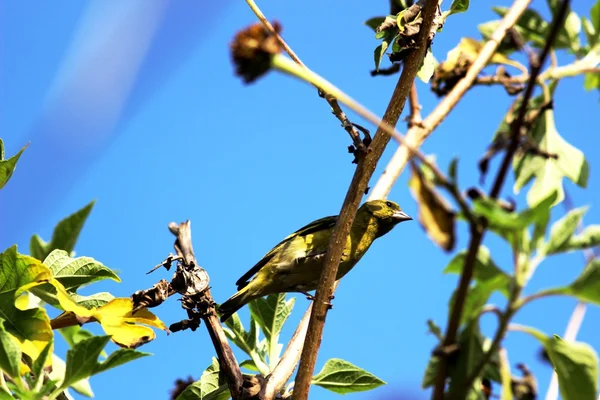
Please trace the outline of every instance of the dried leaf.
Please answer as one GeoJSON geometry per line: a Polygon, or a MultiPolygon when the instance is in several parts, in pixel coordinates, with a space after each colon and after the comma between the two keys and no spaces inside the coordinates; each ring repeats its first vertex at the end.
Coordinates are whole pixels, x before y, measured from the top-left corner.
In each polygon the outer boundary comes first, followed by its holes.
{"type": "Polygon", "coordinates": [[[445,251],[450,251],[454,248],[455,242],[455,213],[444,198],[436,191],[432,182],[428,181],[422,171],[411,164],[412,175],[408,185],[419,205],[419,221],[426,231],[429,237],[445,251]]]}

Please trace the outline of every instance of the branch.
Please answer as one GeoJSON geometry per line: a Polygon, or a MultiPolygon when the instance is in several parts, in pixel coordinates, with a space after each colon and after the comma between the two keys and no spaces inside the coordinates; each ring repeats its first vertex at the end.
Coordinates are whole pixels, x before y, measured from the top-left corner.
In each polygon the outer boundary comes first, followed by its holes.
{"type": "MultiPolygon", "coordinates": [[[[325,99],[330,106],[335,117],[341,122],[342,126],[348,133],[352,139],[355,147],[358,152],[355,156],[357,156],[355,161],[357,161],[359,156],[365,151],[371,140],[369,136],[365,137],[365,143],[361,140],[359,132],[346,116],[346,115],[339,105],[337,99],[333,96],[319,89],[319,95],[325,99]]],[[[305,65],[292,49],[289,46],[273,26],[267,19],[255,2],[252,0],[246,0],[247,3],[267,31],[274,35],[280,45],[287,54],[298,64],[303,67],[307,67],[305,65]]]]}
{"type": "MultiPolygon", "coordinates": [[[[509,29],[513,27],[519,18],[527,8],[532,0],[517,0],[511,7],[496,30],[480,52],[463,79],[458,82],[447,96],[441,101],[430,115],[426,117],[421,126],[414,126],[409,129],[406,135],[406,141],[415,148],[418,149],[424,141],[452,110],[475,81],[481,71],[487,64],[496,51],[499,45],[509,29]]],[[[372,200],[386,198],[395,182],[406,166],[411,155],[405,147],[401,145],[393,156],[379,180],[372,190],[368,200],[372,200]]]]}
{"type": "Polygon", "coordinates": [[[278,363],[269,375],[265,379],[263,387],[263,399],[273,399],[282,389],[292,375],[300,358],[307,332],[308,324],[312,309],[312,303],[305,313],[301,320],[288,344],[286,349],[278,363]]]}
{"type": "MultiPolygon", "coordinates": [[[[204,321],[216,351],[219,360],[220,370],[225,376],[233,399],[238,399],[242,397],[245,388],[243,388],[244,380],[238,363],[228,342],[215,310],[215,303],[208,287],[199,293],[185,294],[182,299],[182,303],[187,310],[189,314],[199,313],[200,318],[204,321]],[[194,307],[191,310],[184,305],[190,301],[194,307]],[[201,305],[202,309],[196,306],[201,305]]],[[[183,257],[182,264],[183,268],[188,271],[192,271],[199,268],[193,250],[191,236],[191,222],[187,221],[178,225],[173,222],[169,224],[169,229],[177,238],[175,242],[175,248],[179,256],[183,257]]]]}
{"type": "MultiPolygon", "coordinates": [[[[348,235],[363,194],[379,160],[391,138],[379,127],[366,155],[358,160],[358,164],[331,238],[325,258],[323,270],[317,288],[309,323],[308,330],[295,383],[293,397],[297,400],[304,400],[308,398],[311,380],[322,336],[329,301],[333,293],[338,268],[348,235]]],[[[391,126],[395,126],[401,113],[417,72],[421,64],[428,46],[426,42],[437,10],[438,4],[437,0],[427,0],[423,10],[423,21],[417,42],[418,46],[406,59],[404,68],[386,111],[383,117],[383,121],[391,126]]]]}
{"type": "MultiPolygon", "coordinates": [[[[535,55],[530,55],[530,78],[526,86],[517,117],[511,126],[511,141],[496,176],[490,195],[492,199],[498,198],[503,186],[514,155],[518,148],[521,129],[524,124],[529,102],[533,94],[534,89],[543,64],[548,57],[552,46],[568,10],[570,1],[563,0],[557,12],[543,49],[539,57],[535,55]]],[[[479,229],[472,229],[472,236],[462,275],[446,333],[444,347],[455,343],[464,305],[474,270],[476,253],[483,239],[487,223],[485,221],[479,229]]],[[[473,381],[492,356],[498,349],[503,338],[511,318],[517,310],[516,306],[522,287],[515,285],[508,305],[491,345],[472,375],[467,379],[466,386],[461,390],[468,391],[473,381]]],[[[439,364],[438,373],[434,395],[435,399],[443,400],[447,366],[447,358],[441,358],[439,364]]],[[[460,398],[463,393],[459,392],[456,397],[460,398]]]]}

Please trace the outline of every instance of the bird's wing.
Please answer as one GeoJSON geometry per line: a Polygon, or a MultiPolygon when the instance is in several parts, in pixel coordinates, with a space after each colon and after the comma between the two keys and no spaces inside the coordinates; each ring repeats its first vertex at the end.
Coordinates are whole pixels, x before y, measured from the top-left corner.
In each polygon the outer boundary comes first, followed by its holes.
{"type": "Polygon", "coordinates": [[[236,283],[239,291],[249,283],[250,278],[254,275],[271,260],[280,248],[298,236],[305,236],[316,232],[334,227],[337,220],[337,216],[329,216],[314,221],[298,230],[287,237],[278,244],[272,249],[255,265],[240,278],[236,283]]]}

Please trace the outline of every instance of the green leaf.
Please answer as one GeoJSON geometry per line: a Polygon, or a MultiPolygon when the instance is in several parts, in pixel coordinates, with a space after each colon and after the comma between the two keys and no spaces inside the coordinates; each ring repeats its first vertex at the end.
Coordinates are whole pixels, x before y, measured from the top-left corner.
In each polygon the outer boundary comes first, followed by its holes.
{"type": "Polygon", "coordinates": [[[450,15],[465,12],[469,7],[470,0],[453,0],[451,4],[450,11],[450,15]]]}
{"type": "Polygon", "coordinates": [[[382,24],[386,18],[387,17],[383,16],[381,17],[373,17],[364,22],[364,24],[371,28],[374,32],[376,29],[376,28],[382,24]]]}
{"type": "Polygon", "coordinates": [[[589,47],[593,47],[596,43],[598,39],[598,36],[596,31],[591,21],[584,16],[581,17],[582,27],[584,32],[587,40],[587,44],[589,47]]]}
{"type": "Polygon", "coordinates": [[[134,360],[151,355],[150,353],[140,352],[136,350],[132,349],[121,348],[111,353],[107,359],[96,367],[94,374],[100,373],[119,366],[134,360]]]}
{"type": "Polygon", "coordinates": [[[82,228],[94,205],[95,201],[93,201],[81,209],[60,221],[56,226],[53,232],[51,241],[47,244],[37,235],[33,236],[30,241],[31,253],[40,260],[44,260],[52,251],[58,249],[66,251],[70,255],[74,248],[82,228]]]}
{"type": "MultiPolygon", "coordinates": [[[[120,278],[112,270],[90,257],[85,257],[71,258],[66,251],[60,250],[55,250],[44,260],[44,264],[51,269],[53,275],[72,295],[73,300],[79,304],[89,309],[104,305],[114,298],[110,293],[104,292],[97,293],[89,296],[82,296],[75,293],[80,287],[105,279],[111,279],[120,283],[120,278]]],[[[56,289],[50,284],[43,284],[31,289],[31,292],[49,304],[55,307],[60,308],[58,300],[56,296],[56,289]]]]}
{"type": "Polygon", "coordinates": [[[177,400],[224,400],[229,398],[230,394],[227,386],[223,380],[219,378],[220,366],[216,357],[212,357],[212,363],[203,373],[200,379],[187,387],[177,398],[177,400]]]}
{"type": "Polygon", "coordinates": [[[295,302],[295,298],[286,301],[286,293],[268,295],[266,298],[259,298],[253,301],[249,305],[250,311],[252,316],[263,332],[268,341],[273,339],[276,341],[280,334],[282,328],[285,322],[291,313],[295,302]]]}
{"type": "Polygon", "coordinates": [[[586,73],[584,79],[584,89],[588,91],[594,90],[596,89],[600,89],[600,77],[598,74],[592,73],[586,73]]]}
{"type": "Polygon", "coordinates": [[[46,363],[48,359],[52,354],[53,348],[53,341],[49,341],[35,361],[33,363],[31,370],[36,379],[36,386],[39,381],[43,376],[43,370],[46,363]]]}
{"type": "Polygon", "coordinates": [[[598,391],[598,358],[593,348],[587,344],[579,342],[568,342],[555,335],[551,339],[535,329],[530,327],[522,327],[522,330],[530,334],[540,341],[546,351],[557,374],[561,396],[565,400],[571,400],[596,399],[598,391]]]}
{"type": "Polygon", "coordinates": [[[574,11],[570,11],[564,23],[561,33],[566,36],[570,44],[571,50],[576,53],[580,48],[580,42],[579,35],[581,31],[582,23],[580,18],[574,11]]]}
{"type": "MultiPolygon", "coordinates": [[[[522,34],[526,40],[531,41],[538,46],[543,46],[544,44],[549,25],[537,12],[531,9],[527,9],[521,16],[517,22],[517,26],[522,29],[522,34]]],[[[508,11],[508,7],[493,7],[492,10],[502,17],[504,17],[508,11]]]]}
{"type": "Polygon", "coordinates": [[[486,218],[491,228],[499,231],[508,230],[521,230],[527,227],[531,224],[539,221],[544,218],[555,201],[557,197],[557,193],[553,191],[547,193],[543,199],[530,208],[518,213],[509,212],[500,207],[497,202],[489,198],[481,198],[474,201],[473,211],[479,216],[486,218]]]}
{"type": "MultiPolygon", "coordinates": [[[[64,360],[52,353],[52,368],[49,374],[49,378],[59,387],[63,381],[66,369],[66,365],[64,360]]],[[[94,397],[94,394],[88,379],[86,378],[71,384],[69,387],[81,394],[87,397],[94,397]]]]}
{"type": "Polygon", "coordinates": [[[558,378],[560,392],[564,400],[572,400],[595,399],[598,392],[598,358],[593,348],[587,344],[579,342],[572,343],[562,340],[559,336],[555,335],[551,340],[549,337],[544,346],[556,371],[558,378]]]}
{"type": "Polygon", "coordinates": [[[0,369],[14,379],[20,380],[20,373],[19,369],[22,355],[21,350],[14,338],[4,329],[4,321],[0,318],[0,369]]]}
{"type": "Polygon", "coordinates": [[[107,292],[99,292],[94,294],[87,296],[80,295],[75,293],[71,293],[71,297],[77,304],[89,309],[101,307],[105,305],[115,298],[111,293],[107,292]]]}
{"type": "Polygon", "coordinates": [[[437,376],[437,371],[439,360],[438,356],[431,356],[425,371],[421,385],[422,388],[425,389],[435,384],[437,376]]]}
{"type": "Polygon", "coordinates": [[[596,32],[596,40],[600,34],[600,0],[597,0],[590,10],[590,19],[596,32]]]}
{"type": "Polygon", "coordinates": [[[80,341],[67,351],[66,368],[63,382],[60,387],[64,389],[76,382],[133,360],[149,355],[132,349],[120,349],[114,352],[102,363],[98,363],[98,358],[106,345],[110,340],[110,336],[95,336],[80,341]]]}
{"type": "Polygon", "coordinates": [[[595,247],[600,245],[600,225],[590,225],[583,230],[580,234],[570,237],[557,252],[564,252],[576,250],[580,250],[595,247]]]}
{"type": "Polygon", "coordinates": [[[90,257],[85,257],[71,258],[66,251],[60,250],[55,250],[44,260],[44,264],[50,268],[55,278],[64,285],[67,290],[72,291],[76,290],[83,286],[101,280],[110,279],[120,283],[120,279],[116,273],[106,266],[90,257]]]}
{"type": "MultiPolygon", "coordinates": [[[[509,287],[511,280],[510,276],[503,271],[496,265],[492,259],[488,248],[482,245],[479,248],[476,256],[474,272],[474,278],[477,282],[486,283],[499,280],[500,292],[507,297],[509,293],[509,287]]],[[[443,273],[448,274],[461,274],[463,269],[467,251],[463,250],[456,255],[450,262],[444,270],[443,273]]]]}
{"type": "Polygon", "coordinates": [[[78,343],[83,340],[93,337],[93,333],[85,329],[78,325],[72,326],[64,328],[58,329],[58,331],[67,343],[71,348],[78,343]]]}
{"type": "Polygon", "coordinates": [[[454,157],[456,158],[453,158],[449,165],[448,170],[448,174],[452,182],[457,182],[457,174],[458,162],[458,158],[454,157]]]}
{"type": "Polygon", "coordinates": [[[33,234],[30,240],[30,255],[38,260],[42,261],[46,258],[47,254],[47,247],[48,245],[38,234],[33,234]]]}
{"type": "Polygon", "coordinates": [[[528,192],[527,199],[529,205],[535,205],[555,190],[558,194],[555,204],[563,200],[564,196],[562,181],[564,176],[581,187],[586,187],[589,171],[588,163],[582,152],[569,144],[560,136],[555,127],[553,110],[547,110],[535,123],[532,129],[531,137],[539,149],[547,153],[556,155],[558,159],[541,157],[536,155],[529,154],[516,156],[514,160],[515,179],[514,190],[517,194],[522,187],[535,178],[534,183],[528,192]]]}
{"type": "Polygon", "coordinates": [[[32,359],[36,358],[46,345],[53,338],[53,334],[48,316],[44,309],[36,307],[24,310],[18,309],[15,305],[15,299],[27,290],[48,281],[52,276],[50,270],[38,260],[18,253],[15,245],[0,253],[0,300],[0,314],[4,320],[4,329],[14,336],[22,345],[21,350],[29,349],[31,354],[27,353],[32,359]],[[38,349],[34,353],[33,349],[38,349]]]}
{"type": "Polygon", "coordinates": [[[565,294],[570,294],[585,302],[591,302],[600,305],[600,259],[593,259],[585,268],[581,275],[565,289],[565,294]]]}
{"type": "Polygon", "coordinates": [[[375,70],[379,72],[379,67],[383,56],[389,45],[389,42],[384,40],[375,50],[374,52],[375,70]]]}
{"type": "MultiPolygon", "coordinates": [[[[452,367],[449,374],[450,378],[449,392],[451,398],[458,391],[462,391],[465,387],[466,379],[474,373],[476,368],[480,363],[486,350],[484,346],[485,340],[479,329],[479,325],[478,320],[474,319],[464,328],[459,337],[458,342],[460,350],[456,362],[452,367]]],[[[482,371],[482,375],[492,373],[494,376],[489,378],[498,381],[501,379],[497,365],[497,354],[494,354],[496,360],[492,360],[492,364],[496,365],[495,370],[489,369],[482,371]]],[[[490,348],[488,343],[487,348],[490,348]]]]}
{"type": "Polygon", "coordinates": [[[255,372],[260,373],[260,369],[258,368],[253,360],[247,359],[249,360],[245,360],[240,363],[240,367],[245,368],[251,371],[255,372]]]}
{"type": "Polygon", "coordinates": [[[246,331],[237,313],[235,313],[224,323],[229,329],[224,330],[227,337],[242,350],[248,354],[252,352],[256,345],[258,337],[258,334],[255,323],[251,322],[250,332],[246,331]]]}
{"type": "Polygon", "coordinates": [[[433,55],[431,49],[428,49],[417,75],[424,83],[428,83],[439,63],[437,61],[433,55]]]}
{"type": "Polygon", "coordinates": [[[587,210],[587,207],[582,207],[569,211],[567,214],[552,225],[550,233],[550,237],[548,241],[541,249],[541,254],[553,254],[559,252],[562,246],[566,244],[568,240],[572,237],[583,216],[587,210]]]}
{"type": "MultiPolygon", "coordinates": [[[[506,297],[510,294],[511,277],[499,268],[493,261],[490,256],[489,250],[484,246],[480,246],[475,260],[474,277],[476,284],[469,289],[466,299],[461,319],[461,323],[465,323],[477,317],[493,292],[498,291],[506,297]]],[[[461,274],[463,269],[466,256],[466,251],[463,250],[452,259],[444,271],[446,273],[461,274]]],[[[449,303],[452,305],[455,300],[455,295],[454,293],[449,303]]]]}
{"type": "Polygon", "coordinates": [[[110,336],[98,336],[83,340],[78,343],[71,349],[67,351],[66,367],[64,379],[61,385],[63,389],[80,380],[88,378],[94,374],[98,365],[98,357],[106,345],[110,340],[110,336]]]}
{"type": "Polygon", "coordinates": [[[334,358],[327,361],[321,371],[312,378],[312,384],[319,386],[339,394],[344,394],[365,391],[374,389],[386,383],[374,375],[344,360],[334,358]]]}
{"type": "Polygon", "coordinates": [[[0,138],[0,146],[1,150],[0,161],[0,189],[2,189],[11,177],[16,167],[16,165],[20,157],[28,145],[25,145],[17,154],[10,158],[6,160],[4,158],[4,147],[3,143],[0,138]]]}

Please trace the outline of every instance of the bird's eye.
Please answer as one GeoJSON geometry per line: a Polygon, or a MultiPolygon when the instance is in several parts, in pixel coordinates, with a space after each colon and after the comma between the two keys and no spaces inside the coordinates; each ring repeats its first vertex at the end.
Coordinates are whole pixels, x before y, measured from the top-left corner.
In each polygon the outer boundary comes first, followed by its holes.
{"type": "Polygon", "coordinates": [[[388,207],[392,207],[392,203],[389,201],[387,201],[386,204],[388,207]]]}

